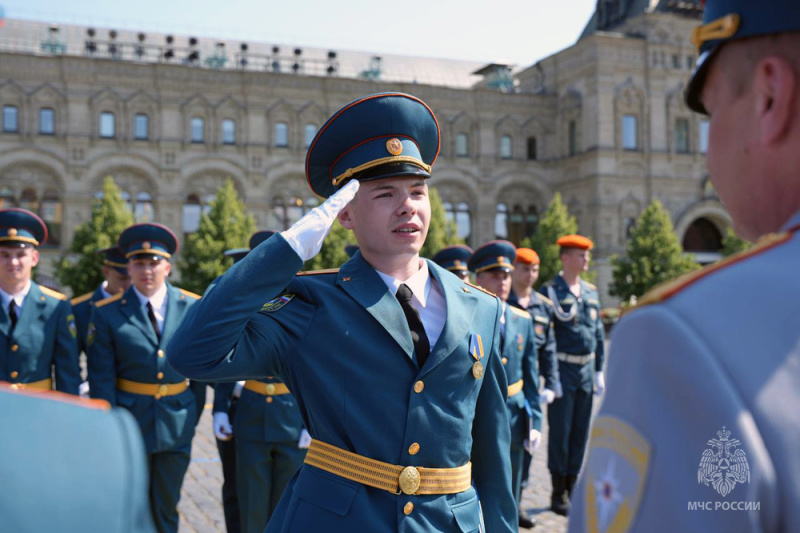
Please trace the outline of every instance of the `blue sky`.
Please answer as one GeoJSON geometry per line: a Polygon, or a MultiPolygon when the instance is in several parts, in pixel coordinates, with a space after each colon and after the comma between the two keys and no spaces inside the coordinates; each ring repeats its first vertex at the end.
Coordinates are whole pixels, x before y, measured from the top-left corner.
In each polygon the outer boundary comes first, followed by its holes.
{"type": "Polygon", "coordinates": [[[521,66],[528,65],[574,43],[594,10],[596,0],[403,0],[346,0],[342,2],[315,0],[229,0],[212,2],[208,0],[142,0],[123,2],[112,0],[28,0],[0,1],[7,17],[45,21],[193,35],[378,53],[460,59],[482,62],[506,62],[521,66]]]}

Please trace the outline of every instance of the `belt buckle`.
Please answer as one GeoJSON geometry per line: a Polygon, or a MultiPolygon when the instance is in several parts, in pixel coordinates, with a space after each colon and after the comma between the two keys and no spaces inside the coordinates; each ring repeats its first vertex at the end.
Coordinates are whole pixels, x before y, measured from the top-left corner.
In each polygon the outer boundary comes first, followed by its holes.
{"type": "Polygon", "coordinates": [[[275,385],[270,383],[266,385],[266,394],[272,396],[270,395],[274,395],[275,391],[275,385]]]}
{"type": "Polygon", "coordinates": [[[419,472],[414,466],[408,466],[403,469],[399,476],[399,485],[402,492],[408,495],[412,495],[420,489],[421,477],[419,472]]]}
{"type": "Polygon", "coordinates": [[[158,395],[159,397],[168,395],[168,385],[166,384],[162,384],[158,386],[158,395]]]}

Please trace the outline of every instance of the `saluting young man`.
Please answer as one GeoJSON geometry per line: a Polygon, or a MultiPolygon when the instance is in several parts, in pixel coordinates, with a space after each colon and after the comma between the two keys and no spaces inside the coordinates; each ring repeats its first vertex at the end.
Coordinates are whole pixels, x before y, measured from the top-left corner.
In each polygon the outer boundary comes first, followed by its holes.
{"type": "Polygon", "coordinates": [[[499,355],[501,302],[419,256],[431,220],[427,181],[439,148],[439,127],[431,108],[415,97],[399,93],[385,93],[361,98],[335,113],[319,131],[306,156],[307,177],[314,193],[329,199],[290,228],[259,245],[207,290],[197,309],[175,334],[168,353],[177,370],[197,379],[255,379],[278,375],[295,397],[312,440],[304,465],[293,477],[267,528],[267,532],[448,532],[477,531],[481,526],[481,507],[487,531],[498,533],[517,531],[517,516],[510,480],[508,415],[505,407],[508,385],[499,355]],[[335,219],[354,233],[361,250],[337,271],[298,275],[303,262],[317,254],[335,219]]]}

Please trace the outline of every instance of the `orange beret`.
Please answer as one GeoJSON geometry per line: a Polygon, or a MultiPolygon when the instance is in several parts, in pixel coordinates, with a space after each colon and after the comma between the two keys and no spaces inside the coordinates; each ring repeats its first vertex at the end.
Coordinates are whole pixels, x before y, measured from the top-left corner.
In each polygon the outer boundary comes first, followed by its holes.
{"type": "Polygon", "coordinates": [[[533,249],[527,248],[517,248],[516,253],[516,257],[515,261],[524,264],[540,264],[540,259],[537,253],[533,249]]]}
{"type": "Polygon", "coordinates": [[[576,248],[586,250],[591,250],[594,245],[592,241],[586,237],[577,234],[573,235],[567,235],[560,238],[556,241],[557,245],[563,248],[576,248]]]}

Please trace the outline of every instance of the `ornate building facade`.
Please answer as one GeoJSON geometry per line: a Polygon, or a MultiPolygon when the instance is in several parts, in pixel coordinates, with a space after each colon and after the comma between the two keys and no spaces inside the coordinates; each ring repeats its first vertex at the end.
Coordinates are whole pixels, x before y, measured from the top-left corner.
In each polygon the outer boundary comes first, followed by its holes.
{"type": "Polygon", "coordinates": [[[632,224],[648,203],[657,197],[670,211],[683,246],[704,261],[714,260],[729,219],[708,183],[705,166],[707,123],[683,106],[682,87],[695,57],[688,37],[701,15],[694,2],[599,0],[597,12],[576,44],[515,73],[505,66],[462,62],[295,49],[282,54],[279,47],[241,43],[203,43],[191,39],[72,27],[53,28],[43,24],[10,20],[0,31],[0,106],[3,112],[0,139],[0,204],[22,206],[40,213],[51,229],[39,274],[52,275],[52,262],[67,246],[76,226],[87,220],[104,178],[112,175],[138,220],[162,222],[184,237],[197,229],[201,214],[223,181],[230,178],[262,229],[284,229],[317,203],[304,180],[304,151],[318,128],[334,110],[363,94],[402,90],[424,99],[439,116],[443,146],[432,179],[460,233],[473,247],[498,237],[517,242],[536,231],[538,220],[554,193],[559,191],[584,233],[596,240],[595,261],[602,295],[608,305],[609,255],[623,252],[632,224]]]}

